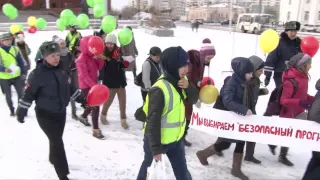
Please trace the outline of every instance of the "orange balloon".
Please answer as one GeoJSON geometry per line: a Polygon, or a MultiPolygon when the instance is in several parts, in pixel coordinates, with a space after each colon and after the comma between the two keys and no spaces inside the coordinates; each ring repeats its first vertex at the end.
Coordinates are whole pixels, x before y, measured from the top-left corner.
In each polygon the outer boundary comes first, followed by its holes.
{"type": "Polygon", "coordinates": [[[217,99],[219,95],[219,91],[218,90],[215,86],[211,85],[207,85],[202,88],[201,88],[199,96],[200,101],[205,104],[211,104],[215,102],[216,102],[217,99]]]}

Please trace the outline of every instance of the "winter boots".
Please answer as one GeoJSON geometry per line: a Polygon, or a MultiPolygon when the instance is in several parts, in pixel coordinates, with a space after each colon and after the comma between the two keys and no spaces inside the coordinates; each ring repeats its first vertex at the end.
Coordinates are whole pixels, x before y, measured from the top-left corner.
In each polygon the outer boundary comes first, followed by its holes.
{"type": "Polygon", "coordinates": [[[12,106],[12,108],[10,108],[10,116],[13,117],[15,116],[15,110],[12,106]]]}
{"type": "Polygon", "coordinates": [[[246,152],[244,160],[247,161],[252,162],[256,164],[261,164],[261,161],[255,158],[254,156],[254,152],[256,143],[252,142],[246,142],[246,152]]]}
{"type": "Polygon", "coordinates": [[[203,150],[198,151],[196,154],[201,164],[205,166],[210,164],[208,162],[207,160],[209,157],[214,155],[215,153],[216,155],[216,149],[215,151],[214,145],[212,145],[203,150]]]}
{"type": "Polygon", "coordinates": [[[127,130],[129,127],[127,123],[126,119],[121,119],[121,124],[122,128],[127,130]]]}
{"type": "Polygon", "coordinates": [[[188,147],[191,147],[192,145],[193,144],[189,142],[189,140],[188,142],[184,136],[184,145],[188,147]]]}
{"type": "Polygon", "coordinates": [[[243,154],[239,153],[234,153],[233,156],[233,162],[231,172],[232,175],[242,180],[249,180],[249,178],[244,174],[243,173],[241,170],[241,169],[243,154]]]}
{"type": "Polygon", "coordinates": [[[102,115],[101,113],[100,118],[100,120],[103,125],[109,125],[109,123],[107,119],[107,116],[106,115],[102,115]]]}
{"type": "Polygon", "coordinates": [[[101,130],[99,129],[93,129],[93,136],[97,138],[102,140],[105,139],[105,136],[103,135],[101,130]]]}
{"type": "Polygon", "coordinates": [[[294,165],[291,161],[287,159],[287,155],[289,148],[287,147],[281,147],[279,158],[279,160],[278,158],[279,162],[287,166],[292,166],[294,165]]]}
{"type": "Polygon", "coordinates": [[[85,118],[81,115],[80,114],[79,121],[86,126],[91,126],[89,122],[88,123],[88,118],[85,118]]]}

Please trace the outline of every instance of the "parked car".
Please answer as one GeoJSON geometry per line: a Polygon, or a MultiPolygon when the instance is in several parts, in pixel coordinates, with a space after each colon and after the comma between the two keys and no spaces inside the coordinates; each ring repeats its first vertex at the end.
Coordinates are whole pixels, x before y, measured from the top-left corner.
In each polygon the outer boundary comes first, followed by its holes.
{"type": "MultiPolygon", "coordinates": [[[[224,25],[229,25],[230,20],[226,20],[224,21],[223,21],[219,24],[224,25]]],[[[233,25],[237,23],[236,22],[232,20],[231,24],[233,25]]]]}
{"type": "Polygon", "coordinates": [[[312,25],[306,24],[302,26],[301,31],[304,32],[320,32],[320,25],[312,25]]]}

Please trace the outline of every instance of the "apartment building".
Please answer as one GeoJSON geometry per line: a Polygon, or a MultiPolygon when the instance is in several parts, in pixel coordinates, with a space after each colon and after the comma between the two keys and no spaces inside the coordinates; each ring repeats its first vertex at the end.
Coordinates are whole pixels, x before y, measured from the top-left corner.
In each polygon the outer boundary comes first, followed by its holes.
{"type": "MultiPolygon", "coordinates": [[[[262,6],[278,6],[280,5],[280,1],[282,0],[247,0],[252,4],[256,4],[254,5],[259,4],[260,4],[261,1],[262,6]]],[[[295,0],[297,1],[299,0],[295,0]]]]}
{"type": "Polygon", "coordinates": [[[298,21],[302,24],[316,25],[320,24],[320,0],[282,0],[280,4],[280,12],[279,21],[287,22],[288,21],[298,21]]]}

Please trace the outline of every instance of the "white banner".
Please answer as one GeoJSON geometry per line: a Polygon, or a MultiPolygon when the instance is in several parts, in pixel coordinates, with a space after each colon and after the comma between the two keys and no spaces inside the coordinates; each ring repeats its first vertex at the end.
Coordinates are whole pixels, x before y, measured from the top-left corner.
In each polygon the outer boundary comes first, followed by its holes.
{"type": "Polygon", "coordinates": [[[207,133],[214,136],[246,141],[250,141],[259,143],[301,148],[317,151],[320,151],[320,124],[312,121],[292,119],[275,117],[268,117],[255,115],[249,116],[242,116],[230,111],[224,111],[206,107],[197,108],[194,106],[190,124],[190,127],[199,131],[207,133]]]}

